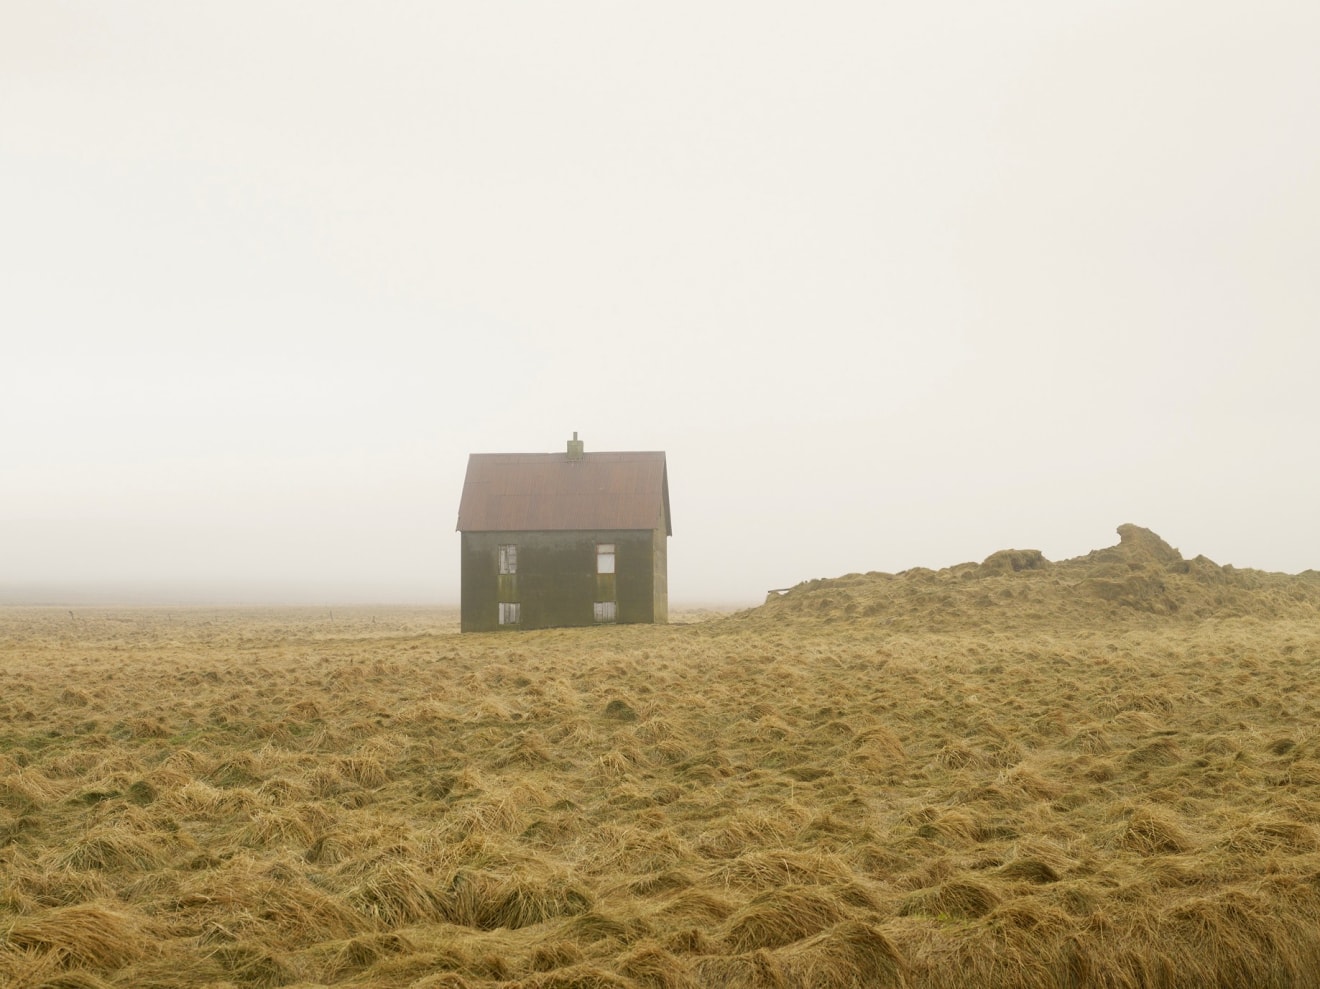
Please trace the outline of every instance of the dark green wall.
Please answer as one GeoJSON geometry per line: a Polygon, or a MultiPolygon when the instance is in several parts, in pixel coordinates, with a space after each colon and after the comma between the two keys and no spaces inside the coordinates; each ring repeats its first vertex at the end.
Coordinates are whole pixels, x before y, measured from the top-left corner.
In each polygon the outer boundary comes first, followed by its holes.
{"type": "Polygon", "coordinates": [[[463,631],[490,631],[512,628],[498,624],[498,602],[516,600],[521,604],[521,623],[515,629],[595,625],[594,602],[608,599],[613,584],[617,623],[667,622],[666,536],[663,530],[604,530],[598,531],[508,532],[463,532],[461,540],[461,626],[463,631]],[[617,547],[613,579],[596,573],[597,543],[613,543],[617,547]],[[507,542],[518,546],[517,575],[498,574],[498,546],[507,542]]]}

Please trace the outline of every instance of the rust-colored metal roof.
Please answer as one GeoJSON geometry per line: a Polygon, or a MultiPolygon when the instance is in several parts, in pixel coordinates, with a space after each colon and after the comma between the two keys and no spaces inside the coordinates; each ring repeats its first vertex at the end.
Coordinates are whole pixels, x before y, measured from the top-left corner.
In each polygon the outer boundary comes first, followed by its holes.
{"type": "Polygon", "coordinates": [[[663,528],[671,535],[666,459],[663,451],[586,453],[576,460],[563,453],[543,454],[470,454],[459,511],[457,531],[513,531],[639,529],[663,528]]]}

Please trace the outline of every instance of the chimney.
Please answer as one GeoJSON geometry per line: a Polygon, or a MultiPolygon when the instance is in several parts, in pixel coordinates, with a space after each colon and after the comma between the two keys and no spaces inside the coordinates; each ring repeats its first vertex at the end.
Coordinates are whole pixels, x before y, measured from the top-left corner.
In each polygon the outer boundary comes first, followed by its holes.
{"type": "Polygon", "coordinates": [[[572,439],[567,442],[567,458],[570,462],[584,459],[584,443],[578,439],[578,433],[574,431],[572,439]]]}

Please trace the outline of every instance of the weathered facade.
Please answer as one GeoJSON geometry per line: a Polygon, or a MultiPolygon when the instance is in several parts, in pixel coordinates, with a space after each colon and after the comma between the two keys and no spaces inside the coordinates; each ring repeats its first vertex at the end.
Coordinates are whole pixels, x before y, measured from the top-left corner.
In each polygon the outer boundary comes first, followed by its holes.
{"type": "Polygon", "coordinates": [[[463,632],[667,621],[667,537],[672,534],[665,453],[659,451],[586,453],[575,433],[564,454],[471,454],[460,504],[457,528],[461,535],[461,625],[463,632]]]}

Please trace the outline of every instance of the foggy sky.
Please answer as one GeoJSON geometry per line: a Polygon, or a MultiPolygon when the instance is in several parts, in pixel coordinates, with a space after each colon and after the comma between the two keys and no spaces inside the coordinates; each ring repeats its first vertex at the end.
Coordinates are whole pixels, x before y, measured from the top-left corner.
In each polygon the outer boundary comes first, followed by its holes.
{"type": "Polygon", "coordinates": [[[665,449],[674,523],[669,565],[670,602],[758,603],[767,588],[856,571],[945,566],[1015,546],[1060,559],[1113,543],[1123,521],[1150,527],[1188,555],[1289,573],[1320,566],[1314,380],[1320,364],[1320,58],[1320,4],[1297,2],[713,3],[65,3],[19,0],[5,4],[0,66],[0,600],[79,599],[458,602],[457,508],[468,452],[557,451],[576,429],[589,450],[665,449]]]}

